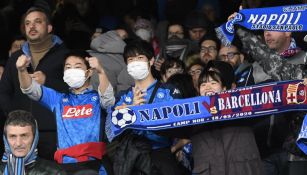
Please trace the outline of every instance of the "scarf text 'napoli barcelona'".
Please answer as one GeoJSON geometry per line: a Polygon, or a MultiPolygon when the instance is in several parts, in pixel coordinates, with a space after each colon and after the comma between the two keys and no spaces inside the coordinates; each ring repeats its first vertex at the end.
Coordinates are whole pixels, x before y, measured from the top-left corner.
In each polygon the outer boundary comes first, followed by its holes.
{"type": "MultiPolygon", "coordinates": [[[[173,101],[136,106],[131,106],[127,108],[116,110],[109,108],[106,124],[106,132],[109,140],[111,141],[115,137],[121,134],[125,129],[152,130],[158,130],[182,127],[192,125],[205,124],[211,122],[221,122],[229,120],[243,119],[257,117],[270,114],[292,111],[307,110],[307,87],[299,80],[291,81],[277,82],[235,89],[223,92],[210,96],[201,96],[193,98],[173,100],[173,101]]],[[[307,143],[307,121],[305,121],[299,139],[298,145],[307,153],[307,145],[305,148],[305,143],[307,143]]]]}

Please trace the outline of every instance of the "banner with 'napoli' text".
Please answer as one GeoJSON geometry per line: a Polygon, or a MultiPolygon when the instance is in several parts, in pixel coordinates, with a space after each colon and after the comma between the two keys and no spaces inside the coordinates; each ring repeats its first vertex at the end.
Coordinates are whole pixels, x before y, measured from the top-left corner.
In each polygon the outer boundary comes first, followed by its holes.
{"type": "Polygon", "coordinates": [[[223,92],[210,96],[201,96],[193,98],[175,100],[166,102],[135,106],[118,110],[109,109],[106,124],[106,132],[109,140],[111,141],[115,137],[122,133],[125,129],[150,130],[160,130],[208,123],[211,122],[220,122],[228,120],[252,118],[253,117],[289,111],[303,110],[307,110],[307,87],[300,80],[277,82],[255,86],[240,88],[223,92]]]}
{"type": "Polygon", "coordinates": [[[230,45],[234,37],[234,25],[239,25],[244,27],[250,30],[263,30],[282,31],[286,32],[299,31],[307,31],[307,4],[300,4],[302,5],[297,5],[274,7],[266,8],[244,9],[239,11],[235,17],[227,22],[216,29],[217,35],[224,45],[230,45]]]}

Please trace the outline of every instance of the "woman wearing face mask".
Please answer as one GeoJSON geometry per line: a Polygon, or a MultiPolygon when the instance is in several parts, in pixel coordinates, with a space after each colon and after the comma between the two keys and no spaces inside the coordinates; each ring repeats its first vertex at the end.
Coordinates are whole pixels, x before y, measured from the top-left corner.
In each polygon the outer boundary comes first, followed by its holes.
{"type": "MultiPolygon", "coordinates": [[[[191,138],[193,147],[194,168],[192,173],[204,175],[263,175],[263,170],[261,161],[253,133],[250,127],[246,125],[245,121],[226,121],[224,122],[207,124],[200,126],[193,126],[193,134],[191,138]]],[[[205,96],[210,96],[225,90],[231,89],[234,85],[235,79],[234,72],[231,65],[225,62],[219,61],[209,61],[207,66],[201,74],[199,78],[199,87],[200,95],[205,96]]]]}
{"type": "Polygon", "coordinates": [[[114,104],[113,89],[108,80],[101,65],[95,57],[90,57],[85,51],[74,51],[65,56],[64,69],[64,80],[70,87],[70,93],[61,93],[39,84],[31,78],[27,70],[30,60],[24,55],[20,56],[16,63],[21,89],[23,93],[27,95],[33,100],[37,101],[42,105],[54,112],[56,118],[58,142],[57,144],[58,148],[55,154],[54,158],[68,174],[72,174],[83,169],[92,169],[101,174],[107,174],[105,169],[100,162],[105,152],[105,144],[102,139],[103,137],[101,107],[105,108],[114,104]],[[92,89],[90,85],[90,81],[93,71],[97,72],[100,82],[98,92],[92,89]]]}

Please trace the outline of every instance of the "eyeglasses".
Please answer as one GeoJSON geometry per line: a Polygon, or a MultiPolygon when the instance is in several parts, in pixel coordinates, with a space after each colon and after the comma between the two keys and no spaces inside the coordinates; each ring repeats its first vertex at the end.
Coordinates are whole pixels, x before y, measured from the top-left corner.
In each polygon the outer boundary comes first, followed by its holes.
{"type": "Polygon", "coordinates": [[[190,74],[192,76],[196,75],[200,75],[200,73],[201,73],[203,69],[194,69],[196,70],[191,70],[187,73],[190,74]]]}
{"type": "Polygon", "coordinates": [[[169,69],[165,72],[169,75],[175,74],[178,73],[183,73],[183,69],[181,68],[171,68],[169,69]]]}
{"type": "Polygon", "coordinates": [[[224,61],[228,59],[230,59],[230,60],[234,58],[235,55],[239,55],[241,53],[237,52],[230,52],[225,55],[219,55],[219,60],[224,61]]]}
{"type": "Polygon", "coordinates": [[[202,45],[200,52],[203,53],[209,52],[212,53],[216,51],[216,47],[215,46],[203,47],[202,45]]]}

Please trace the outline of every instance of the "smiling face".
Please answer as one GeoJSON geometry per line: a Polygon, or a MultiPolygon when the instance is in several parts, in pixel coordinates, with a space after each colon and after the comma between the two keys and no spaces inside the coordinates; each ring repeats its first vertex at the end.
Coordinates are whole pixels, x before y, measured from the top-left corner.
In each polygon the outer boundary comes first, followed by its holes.
{"type": "Polygon", "coordinates": [[[200,90],[200,95],[203,96],[207,96],[212,95],[216,93],[220,92],[224,90],[226,90],[226,88],[222,86],[222,84],[220,81],[216,80],[215,80],[211,77],[209,76],[206,81],[202,82],[200,85],[199,92],[200,90]]]}
{"type": "Polygon", "coordinates": [[[31,12],[25,17],[24,22],[25,33],[28,40],[32,42],[38,42],[44,40],[52,30],[52,26],[48,23],[46,15],[43,13],[38,11],[34,11],[32,12],[31,12]]]}
{"type": "Polygon", "coordinates": [[[6,128],[6,134],[8,142],[14,156],[19,157],[24,157],[27,155],[31,148],[34,137],[34,135],[31,125],[21,126],[15,125],[17,126],[12,125],[8,125],[6,128]]]}

